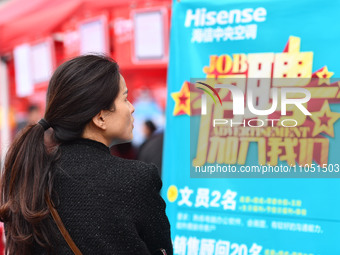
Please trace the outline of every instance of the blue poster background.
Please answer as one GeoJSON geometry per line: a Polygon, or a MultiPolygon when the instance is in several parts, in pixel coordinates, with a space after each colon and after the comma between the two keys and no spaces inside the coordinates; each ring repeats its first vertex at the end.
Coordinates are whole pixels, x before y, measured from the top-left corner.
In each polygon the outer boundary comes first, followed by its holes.
{"type": "MultiPolygon", "coordinates": [[[[190,168],[192,157],[190,153],[190,117],[186,114],[174,116],[175,103],[170,94],[180,91],[184,82],[193,78],[206,77],[202,67],[209,66],[209,57],[213,55],[268,52],[277,53],[282,52],[290,36],[298,36],[301,40],[301,52],[313,51],[313,73],[327,64],[328,70],[334,72],[334,77],[340,76],[340,65],[338,65],[340,24],[338,20],[340,1],[321,2],[316,0],[248,1],[231,0],[227,1],[193,1],[183,0],[173,2],[170,47],[170,58],[168,74],[168,89],[165,136],[163,156],[163,187],[162,194],[167,204],[167,212],[170,221],[175,254],[264,254],[269,255],[312,254],[317,255],[340,254],[338,242],[340,235],[340,179],[228,179],[206,178],[200,179],[190,178],[190,168]],[[234,40],[192,43],[193,21],[189,27],[184,26],[188,9],[206,8],[205,12],[251,8],[255,9],[261,7],[266,9],[265,21],[257,22],[257,34],[255,39],[234,40]],[[197,195],[209,191],[209,207],[199,206],[197,195]],[[235,204],[228,204],[223,197],[234,197],[235,204]],[[289,213],[284,213],[284,208],[291,208],[289,213]],[[183,195],[188,199],[182,203],[183,195]],[[258,210],[262,206],[266,211],[258,210]]],[[[329,162],[339,164],[340,142],[340,120],[334,123],[335,138],[330,137],[329,162]]],[[[247,157],[257,157],[256,148],[251,147],[247,157]]],[[[331,105],[332,112],[339,112],[339,105],[331,105]]]]}

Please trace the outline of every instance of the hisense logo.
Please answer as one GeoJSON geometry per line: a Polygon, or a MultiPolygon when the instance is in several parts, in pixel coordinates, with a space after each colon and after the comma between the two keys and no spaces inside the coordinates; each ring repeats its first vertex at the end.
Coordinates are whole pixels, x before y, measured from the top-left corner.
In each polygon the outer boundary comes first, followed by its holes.
{"type": "Polygon", "coordinates": [[[199,8],[195,10],[188,9],[186,13],[185,23],[185,27],[189,27],[193,25],[197,27],[220,25],[245,23],[258,22],[265,22],[267,13],[266,8],[260,7],[255,9],[251,8],[246,8],[241,10],[239,9],[235,9],[228,11],[224,10],[218,11],[208,11],[204,8],[199,8]]]}

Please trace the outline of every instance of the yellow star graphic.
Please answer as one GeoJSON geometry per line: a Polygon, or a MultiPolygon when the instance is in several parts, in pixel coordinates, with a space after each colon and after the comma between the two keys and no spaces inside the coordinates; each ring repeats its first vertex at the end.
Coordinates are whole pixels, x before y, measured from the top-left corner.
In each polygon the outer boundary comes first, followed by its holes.
{"type": "Polygon", "coordinates": [[[175,105],[173,115],[175,116],[179,115],[186,114],[190,116],[190,93],[189,84],[186,80],[186,82],[184,82],[180,91],[178,92],[171,93],[171,97],[174,99],[175,103],[175,105]]]}
{"type": "Polygon", "coordinates": [[[328,100],[325,100],[324,104],[319,112],[312,112],[311,118],[314,122],[315,124],[312,135],[313,137],[323,132],[327,134],[332,137],[334,137],[334,130],[333,125],[340,117],[340,113],[332,112],[331,111],[328,102],[328,100]]]}
{"type": "Polygon", "coordinates": [[[325,84],[330,85],[330,80],[329,78],[333,76],[334,72],[329,72],[327,66],[324,67],[320,70],[317,72],[316,73],[317,77],[319,78],[318,85],[321,85],[325,83],[325,84]]]}

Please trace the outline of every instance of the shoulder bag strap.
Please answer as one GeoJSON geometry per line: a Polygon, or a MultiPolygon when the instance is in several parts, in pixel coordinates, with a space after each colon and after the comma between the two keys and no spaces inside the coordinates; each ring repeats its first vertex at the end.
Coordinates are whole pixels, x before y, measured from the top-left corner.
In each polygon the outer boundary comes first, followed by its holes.
{"type": "Polygon", "coordinates": [[[48,206],[52,216],[60,232],[67,243],[75,255],[82,255],[81,251],[78,248],[72,239],[70,235],[64,225],[56,209],[54,208],[48,195],[46,197],[46,202],[48,206]]]}

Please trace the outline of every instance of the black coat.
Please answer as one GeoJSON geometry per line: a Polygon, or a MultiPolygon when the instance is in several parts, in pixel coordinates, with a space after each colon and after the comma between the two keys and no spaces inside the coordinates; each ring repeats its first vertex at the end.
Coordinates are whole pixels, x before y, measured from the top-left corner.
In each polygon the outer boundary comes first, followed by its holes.
{"type": "MultiPolygon", "coordinates": [[[[111,155],[108,147],[101,143],[86,139],[80,139],[74,142],[60,146],[61,152],[54,188],[60,201],[56,208],[65,226],[73,240],[83,254],[93,255],[98,254],[102,255],[111,254],[115,255],[124,254],[151,254],[160,248],[165,248],[168,254],[173,254],[170,233],[170,227],[168,219],[165,213],[165,203],[159,194],[162,184],[155,166],[132,160],[126,160],[111,155]]],[[[57,254],[73,254],[60,234],[55,245],[57,254]]],[[[44,254],[41,248],[35,245],[33,254],[44,254]]]]}

